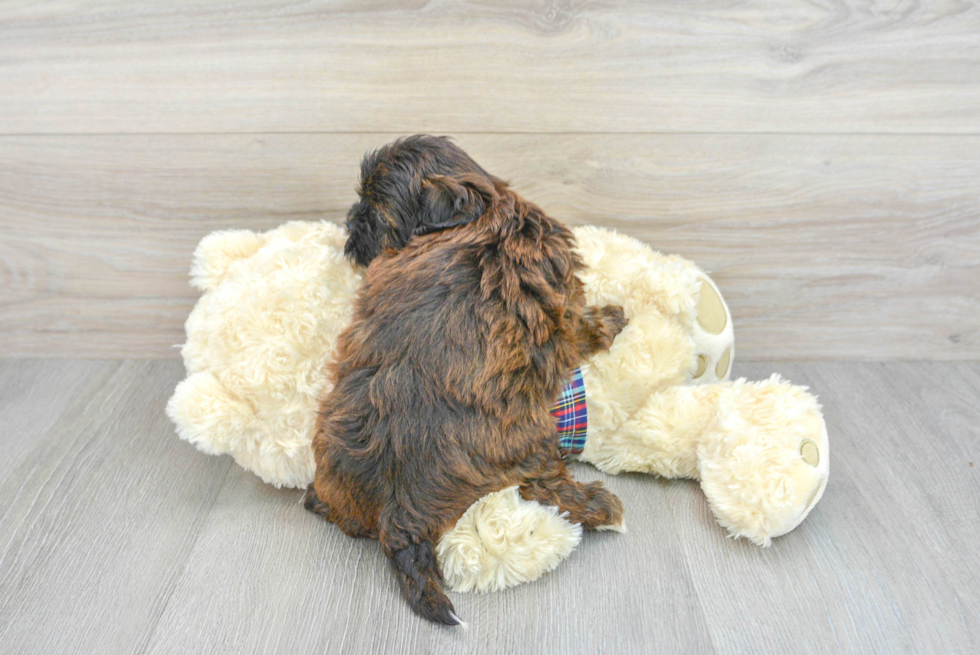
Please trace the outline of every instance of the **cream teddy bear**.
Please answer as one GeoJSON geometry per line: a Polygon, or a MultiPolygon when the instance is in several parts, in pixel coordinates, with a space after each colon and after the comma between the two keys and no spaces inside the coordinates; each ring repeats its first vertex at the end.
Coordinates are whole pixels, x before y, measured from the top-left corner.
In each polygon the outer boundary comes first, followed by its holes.
{"type": "MultiPolygon", "coordinates": [[[[593,226],[574,229],[586,270],[582,275],[589,305],[622,305],[630,321],[608,352],[596,355],[582,367],[588,416],[587,437],[577,458],[610,473],[638,471],[674,478],[698,479],[720,526],[761,546],[796,527],[820,499],[828,477],[828,440],[820,408],[813,395],[776,377],[761,382],[728,381],[733,355],[733,331],[730,313],[713,281],[693,264],[678,257],[661,255],[633,238],[593,226]]],[[[293,222],[262,234],[241,230],[218,232],[203,238],[193,257],[192,284],[204,292],[186,323],[187,338],[182,353],[188,377],[178,385],[166,409],[180,436],[208,454],[231,454],[237,463],[273,485],[306,488],[315,473],[311,444],[317,401],[330,385],[324,374],[338,334],[348,323],[362,274],[342,256],[346,232],[331,222],[293,222]]],[[[461,591],[501,589],[536,578],[562,561],[580,541],[582,528],[562,519],[556,508],[522,500],[514,487],[490,494],[473,505],[436,547],[449,586],[461,591]]]]}

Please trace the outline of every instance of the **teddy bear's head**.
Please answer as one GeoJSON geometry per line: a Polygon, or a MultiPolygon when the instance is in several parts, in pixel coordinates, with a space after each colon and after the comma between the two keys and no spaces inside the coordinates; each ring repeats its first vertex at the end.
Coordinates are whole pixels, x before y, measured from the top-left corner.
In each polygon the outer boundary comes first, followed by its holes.
{"type": "Polygon", "coordinates": [[[186,323],[186,339],[181,352],[189,376],[179,384],[166,408],[181,437],[207,453],[232,455],[237,463],[277,486],[305,487],[313,478],[314,466],[310,445],[317,400],[328,384],[325,368],[339,332],[349,323],[354,296],[361,283],[361,274],[343,257],[344,229],[333,223],[293,222],[262,234],[244,230],[217,232],[203,239],[194,254],[191,282],[204,292],[186,323]]]}

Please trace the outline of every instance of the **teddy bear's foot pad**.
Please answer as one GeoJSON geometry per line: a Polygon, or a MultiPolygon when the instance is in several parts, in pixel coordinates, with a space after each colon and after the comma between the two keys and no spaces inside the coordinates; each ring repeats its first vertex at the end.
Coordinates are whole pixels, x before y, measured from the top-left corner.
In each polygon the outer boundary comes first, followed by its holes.
{"type": "Polygon", "coordinates": [[[709,383],[727,379],[730,371],[733,352],[734,335],[730,312],[718,289],[706,275],[699,274],[697,279],[700,289],[694,317],[692,335],[695,345],[696,359],[692,379],[699,383],[709,383]]]}
{"type": "Polygon", "coordinates": [[[707,333],[715,335],[721,334],[728,322],[727,312],[719,294],[712,284],[704,276],[699,279],[701,285],[701,291],[697,307],[697,321],[707,333]]]}

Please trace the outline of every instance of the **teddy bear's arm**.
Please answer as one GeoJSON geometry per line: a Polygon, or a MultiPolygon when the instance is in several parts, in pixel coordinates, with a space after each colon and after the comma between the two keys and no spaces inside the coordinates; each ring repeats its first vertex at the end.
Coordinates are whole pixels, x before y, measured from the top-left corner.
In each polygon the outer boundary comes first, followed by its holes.
{"type": "Polygon", "coordinates": [[[580,459],[591,463],[607,473],[640,472],[672,478],[698,478],[697,449],[715,415],[719,397],[728,383],[701,385],[678,385],[650,395],[643,404],[616,429],[594,433],[590,430],[580,459]]]}

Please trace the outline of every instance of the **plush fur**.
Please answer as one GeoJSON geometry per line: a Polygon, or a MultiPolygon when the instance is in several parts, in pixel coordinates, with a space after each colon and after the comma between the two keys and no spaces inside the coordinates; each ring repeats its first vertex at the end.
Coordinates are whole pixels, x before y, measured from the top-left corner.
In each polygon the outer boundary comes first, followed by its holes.
{"type": "Polygon", "coordinates": [[[350,223],[347,252],[378,251],[354,304],[353,320],[340,337],[330,376],[334,386],[321,402],[313,444],[317,470],[305,504],[352,536],[378,538],[412,609],[427,619],[451,625],[458,623],[435,557],[435,545],[479,497],[516,484],[523,498],[556,505],[573,521],[588,529],[622,524],[622,503],[599,482],[575,483],[561,456],[556,425],[550,413],[569,374],[587,357],[609,347],[626,322],[620,306],[586,307],[572,232],[497,179],[484,173],[457,147],[442,138],[412,137],[389,145],[366,158],[360,190],[370,229],[361,229],[357,216],[350,223]],[[397,249],[389,243],[412,229],[417,235],[397,249]],[[418,215],[440,230],[420,235],[418,215]]]}
{"type": "Polygon", "coordinates": [[[306,487],[313,479],[315,464],[310,446],[319,396],[331,387],[326,375],[340,332],[349,324],[354,296],[362,284],[362,273],[347,263],[342,250],[348,234],[336,224],[294,222],[263,234],[237,230],[213,233],[201,241],[192,258],[192,284],[204,293],[186,322],[187,339],[181,349],[188,377],[178,385],[167,408],[180,436],[208,454],[229,454],[241,465],[275,486],[306,487]]]}
{"type": "Polygon", "coordinates": [[[656,254],[635,239],[604,229],[585,227],[575,230],[586,269],[583,275],[587,301],[621,304],[631,321],[608,352],[593,358],[583,370],[589,409],[589,435],[580,458],[608,473],[643,472],[669,477],[699,479],[717,520],[734,537],[744,537],[761,546],[798,526],[821,498],[829,473],[829,443],[820,406],[811,394],[776,377],[761,382],[727,381],[730,366],[718,377],[718,368],[727,350],[729,363],[734,354],[730,313],[718,294],[725,326],[713,334],[700,325],[698,313],[703,285],[718,289],[702,271],[684,259],[656,254]],[[815,465],[807,462],[800,452],[809,443],[818,455],[815,465]],[[695,379],[698,357],[705,357],[705,371],[695,379]]]}
{"type": "MultiPolygon", "coordinates": [[[[820,498],[828,480],[829,443],[817,400],[802,388],[780,380],[727,382],[715,376],[720,353],[733,346],[728,310],[723,331],[706,335],[697,322],[700,290],[710,279],[689,261],[658,253],[636,240],[603,228],[574,227],[578,252],[586,266],[581,275],[588,304],[621,304],[631,320],[609,351],[592,357],[584,368],[590,420],[589,437],[583,459],[608,472],[636,471],[672,477],[699,478],[716,518],[729,533],[763,545],[799,524],[820,498]],[[812,467],[801,456],[802,445],[813,441],[819,463],[812,467]],[[707,357],[706,371],[695,381],[698,354],[707,357]],[[755,406],[755,398],[768,398],[764,411],[755,406]]],[[[344,257],[345,229],[332,223],[294,222],[262,234],[239,230],[214,233],[202,241],[193,257],[193,281],[204,292],[188,321],[183,354],[188,377],[178,385],[167,409],[181,436],[208,453],[230,453],[239,464],[277,486],[304,488],[313,480],[312,431],[318,397],[332,386],[323,374],[339,335],[350,319],[361,274],[344,257]]],[[[549,548],[567,554],[580,538],[571,522],[553,517],[563,536],[559,549],[539,531],[522,531],[527,517],[513,513],[497,492],[479,500],[436,547],[448,583],[455,588],[485,591],[530,581],[549,569],[549,548]],[[507,535],[529,559],[510,557],[497,539],[486,547],[482,535],[507,535]]],[[[547,519],[551,509],[518,498],[521,508],[547,519]]]]}
{"type": "Polygon", "coordinates": [[[453,528],[437,544],[437,554],[441,569],[449,586],[457,591],[498,591],[513,586],[515,580],[533,580],[556,567],[581,542],[582,526],[577,523],[570,523],[557,507],[523,500],[516,485],[494,493],[488,494],[469,507],[453,528]]]}

